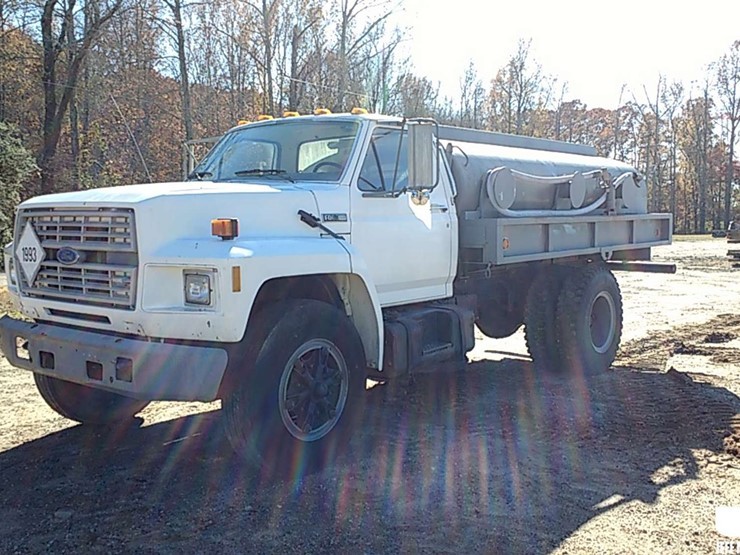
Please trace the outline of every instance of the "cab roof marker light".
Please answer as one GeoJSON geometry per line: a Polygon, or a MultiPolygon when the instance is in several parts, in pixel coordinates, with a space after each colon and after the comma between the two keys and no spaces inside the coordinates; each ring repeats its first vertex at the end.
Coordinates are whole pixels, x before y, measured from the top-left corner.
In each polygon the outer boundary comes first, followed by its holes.
{"type": "Polygon", "coordinates": [[[356,115],[368,114],[368,110],[360,107],[355,107],[351,109],[351,114],[356,115]]]}
{"type": "Polygon", "coordinates": [[[237,125],[245,125],[251,123],[249,120],[241,119],[239,119],[237,125]]]}
{"type": "Polygon", "coordinates": [[[316,108],[314,111],[314,115],[328,115],[332,114],[331,110],[326,108],[316,108]]]}
{"type": "Polygon", "coordinates": [[[262,114],[257,117],[257,121],[266,121],[274,119],[273,116],[265,114],[262,114]]]}
{"type": "Polygon", "coordinates": [[[292,117],[296,117],[300,116],[300,113],[296,111],[286,111],[282,113],[284,118],[292,117]]]}

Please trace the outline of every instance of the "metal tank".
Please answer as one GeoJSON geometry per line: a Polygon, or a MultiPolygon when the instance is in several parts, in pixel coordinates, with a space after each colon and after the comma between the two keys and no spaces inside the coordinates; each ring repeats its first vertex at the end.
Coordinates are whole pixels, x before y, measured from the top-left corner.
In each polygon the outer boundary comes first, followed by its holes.
{"type": "Polygon", "coordinates": [[[456,203],[459,216],[463,219],[472,211],[476,217],[527,217],[576,216],[602,213],[623,214],[647,214],[647,196],[646,185],[634,168],[622,162],[597,156],[593,148],[569,143],[454,128],[441,128],[440,135],[441,143],[446,146],[453,175],[458,189],[456,203]]]}

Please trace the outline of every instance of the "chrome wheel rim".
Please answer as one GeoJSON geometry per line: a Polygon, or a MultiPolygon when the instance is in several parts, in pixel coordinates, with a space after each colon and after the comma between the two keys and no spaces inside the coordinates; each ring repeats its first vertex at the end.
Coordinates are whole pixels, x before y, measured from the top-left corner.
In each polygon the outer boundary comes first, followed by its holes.
{"type": "Polygon", "coordinates": [[[292,436],[302,441],[311,442],[323,438],[335,427],[341,417],[347,399],[349,374],[346,362],[340,351],[331,341],[324,339],[314,339],[300,346],[289,359],[283,371],[279,387],[279,410],[283,424],[292,436]]]}
{"type": "Polygon", "coordinates": [[[602,354],[606,353],[610,348],[613,342],[616,331],[616,310],[614,300],[607,292],[601,291],[594,299],[591,304],[590,317],[590,334],[592,347],[597,353],[602,354]]]}

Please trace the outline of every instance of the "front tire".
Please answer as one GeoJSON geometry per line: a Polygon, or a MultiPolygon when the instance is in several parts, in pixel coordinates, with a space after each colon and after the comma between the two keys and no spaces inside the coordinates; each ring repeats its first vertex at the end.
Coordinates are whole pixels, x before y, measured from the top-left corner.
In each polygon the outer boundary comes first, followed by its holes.
{"type": "Polygon", "coordinates": [[[620,289],[611,271],[602,263],[594,263],[584,267],[574,269],[565,281],[558,300],[557,319],[564,362],[571,371],[581,375],[598,374],[608,369],[614,360],[620,343],[622,327],[622,302],[620,289]]]}
{"type": "Polygon", "coordinates": [[[226,434],[235,451],[246,460],[261,467],[264,473],[290,472],[294,475],[323,465],[333,460],[348,438],[361,411],[364,400],[365,368],[364,350],[358,333],[349,318],[335,306],[315,300],[290,300],[271,307],[256,316],[247,334],[240,368],[238,376],[232,376],[233,387],[224,400],[226,434]]]}
{"type": "Polygon", "coordinates": [[[100,425],[108,425],[122,422],[131,418],[146,407],[150,402],[135,399],[40,374],[34,373],[34,378],[38,391],[46,403],[55,411],[63,417],[85,424],[100,425]]]}

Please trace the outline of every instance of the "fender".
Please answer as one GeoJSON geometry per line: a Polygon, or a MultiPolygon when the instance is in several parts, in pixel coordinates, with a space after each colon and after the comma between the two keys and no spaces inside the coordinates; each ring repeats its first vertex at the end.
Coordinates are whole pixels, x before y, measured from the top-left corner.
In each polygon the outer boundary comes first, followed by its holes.
{"type": "Polygon", "coordinates": [[[307,238],[303,237],[237,241],[228,251],[228,266],[239,267],[242,279],[241,292],[234,292],[225,287],[223,292],[226,306],[237,306],[235,312],[242,318],[231,337],[243,337],[247,324],[246,315],[250,314],[253,304],[262,285],[271,279],[309,275],[325,275],[331,277],[336,284],[345,306],[345,310],[353,321],[362,339],[368,366],[381,370],[383,357],[383,324],[382,313],[374,286],[362,258],[350,244],[325,238],[307,238]]]}

